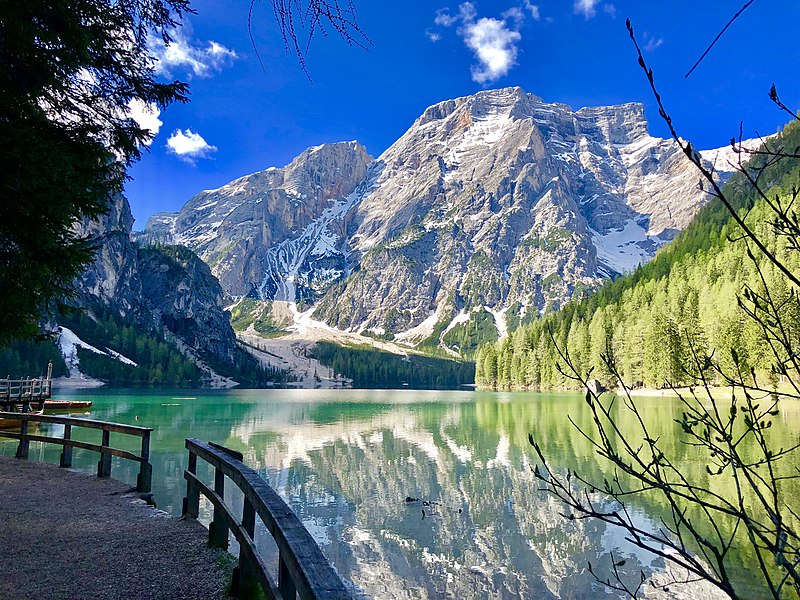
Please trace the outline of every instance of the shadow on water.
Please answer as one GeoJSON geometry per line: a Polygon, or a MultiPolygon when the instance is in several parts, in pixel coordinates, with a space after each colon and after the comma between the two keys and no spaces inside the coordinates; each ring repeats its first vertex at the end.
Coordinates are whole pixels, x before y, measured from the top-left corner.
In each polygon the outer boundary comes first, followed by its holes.
{"type": "MultiPolygon", "coordinates": [[[[532,431],[555,467],[602,478],[611,475],[567,420],[567,414],[587,428],[591,425],[580,395],[548,394],[351,390],[251,390],[220,392],[138,392],[101,390],[69,393],[74,397],[89,397],[95,402],[89,417],[152,427],[153,490],[159,507],[177,516],[185,492],[186,436],[216,442],[243,452],[247,464],[259,471],[290,504],[344,578],[353,582],[358,593],[379,598],[456,597],[594,598],[607,595],[587,571],[587,562],[607,567],[609,550],[626,559],[625,571],[635,580],[640,569],[663,571],[664,563],[638,551],[618,533],[595,521],[565,520],[563,506],[541,491],[529,468],[533,454],[527,440],[532,431]]],[[[676,438],[675,405],[671,399],[642,399],[652,425],[696,478],[705,477],[705,464],[676,438]]],[[[664,510],[655,496],[632,506],[633,513],[644,525],[655,527],[664,510]]],[[[133,484],[138,470],[135,464],[114,458],[112,476],[133,484]]],[[[30,459],[58,462],[59,448],[34,444],[30,459]]],[[[96,468],[97,455],[75,450],[74,466],[91,471],[96,468]]],[[[792,438],[791,427],[800,415],[784,414],[775,434],[792,438]]],[[[270,545],[263,529],[256,538],[268,554],[270,545]]],[[[714,597],[706,588],[695,588],[691,597],[714,597]]],[[[1,442],[0,452],[13,455],[15,443],[1,442]]],[[[209,506],[205,504],[200,519],[209,522],[209,506]]],[[[125,447],[123,436],[112,437],[112,443],[125,447]]],[[[237,505],[242,501],[228,490],[226,495],[237,505]]],[[[136,450],[136,440],[130,440],[129,449],[136,450]]]]}

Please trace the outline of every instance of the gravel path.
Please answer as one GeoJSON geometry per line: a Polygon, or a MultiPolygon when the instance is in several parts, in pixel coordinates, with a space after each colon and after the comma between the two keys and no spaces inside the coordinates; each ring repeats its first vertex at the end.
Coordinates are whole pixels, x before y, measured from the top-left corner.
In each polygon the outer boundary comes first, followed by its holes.
{"type": "Polygon", "coordinates": [[[225,588],[230,576],[221,565],[230,563],[225,552],[206,548],[207,532],[197,521],[174,518],[145,504],[129,486],[117,481],[59,468],[53,465],[0,457],[0,551],[2,555],[2,575],[0,579],[0,597],[7,600],[26,599],[206,599],[227,598],[225,588]]]}

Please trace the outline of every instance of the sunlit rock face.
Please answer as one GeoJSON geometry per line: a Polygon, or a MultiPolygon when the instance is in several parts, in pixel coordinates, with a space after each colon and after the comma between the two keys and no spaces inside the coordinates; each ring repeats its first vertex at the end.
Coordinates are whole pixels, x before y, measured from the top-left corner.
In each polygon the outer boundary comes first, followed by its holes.
{"type": "Polygon", "coordinates": [[[364,179],[372,159],[361,145],[354,142],[321,145],[307,150],[284,168],[270,168],[238,179],[216,190],[202,192],[190,199],[178,214],[159,213],[149,220],[146,229],[148,236],[186,245],[198,253],[212,268],[227,293],[232,296],[250,295],[263,298],[292,301],[317,297],[346,273],[346,215],[360,197],[354,193],[364,179]]]}
{"type": "Polygon", "coordinates": [[[76,227],[76,232],[82,237],[90,238],[97,248],[94,259],[78,280],[77,290],[84,304],[99,303],[113,306],[123,316],[134,316],[140,311],[142,284],[138,267],[137,248],[131,240],[131,232],[134,221],[129,204],[123,196],[117,196],[111,203],[108,213],[96,220],[85,220],[76,227]]]}
{"type": "MultiPolygon", "coordinates": [[[[674,141],[650,137],[642,104],[577,109],[547,102],[518,88],[505,88],[439,103],[427,109],[402,137],[374,161],[354,142],[319,146],[308,150],[283,169],[268,169],[191,198],[177,215],[158,214],[147,223],[146,234],[189,245],[207,261],[228,295],[316,303],[314,317],[340,329],[375,332],[414,344],[427,338],[443,345],[447,332],[486,315],[499,335],[526,316],[538,315],[596,287],[602,279],[632,270],[687,225],[708,197],[698,186],[699,175],[674,141]]],[[[727,161],[719,161],[720,177],[726,177],[727,161]]]]}

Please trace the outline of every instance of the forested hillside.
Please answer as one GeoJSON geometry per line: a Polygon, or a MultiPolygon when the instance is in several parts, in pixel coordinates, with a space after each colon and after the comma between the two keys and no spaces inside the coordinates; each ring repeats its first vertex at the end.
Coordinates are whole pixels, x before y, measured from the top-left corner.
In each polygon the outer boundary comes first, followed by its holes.
{"type": "MultiPolygon", "coordinates": [[[[551,388],[570,385],[555,367],[560,361],[550,331],[559,347],[567,350],[574,365],[583,373],[594,367],[593,376],[609,383],[611,378],[601,360],[601,353],[612,354],[625,382],[632,386],[662,387],[667,381],[678,384],[690,382],[683,368],[692,344],[702,353],[714,351],[714,358],[724,366],[732,366],[731,349],[735,350],[744,373],[767,371],[769,350],[756,323],[745,316],[736,301],[745,284],[757,289],[765,287],[748,255],[745,241],[737,240],[737,227],[720,202],[713,200],[675,241],[661,250],[653,260],[626,277],[610,283],[586,299],[570,303],[561,310],[529,323],[495,344],[482,346],[477,353],[476,383],[485,387],[551,388]]],[[[747,221],[790,268],[797,268],[800,258],[788,251],[769,225],[767,207],[757,199],[741,174],[735,175],[725,189],[740,211],[750,211],[747,221]]],[[[763,169],[759,181],[770,197],[788,198],[800,175],[800,163],[796,160],[785,160],[763,169]]],[[[755,255],[771,294],[782,299],[791,293],[773,265],[755,255]]],[[[793,122],[770,144],[795,153],[800,145],[800,127],[793,122]]],[[[785,322],[794,336],[800,328],[800,314],[785,314],[785,322]]],[[[759,169],[767,160],[760,155],[751,159],[750,170],[759,169]]],[[[796,303],[789,303],[786,310],[795,312],[796,303]]]]}
{"type": "Polygon", "coordinates": [[[17,379],[27,377],[40,377],[46,375],[48,362],[52,362],[53,366],[52,377],[60,377],[68,375],[68,368],[56,344],[50,339],[38,341],[26,340],[15,340],[6,347],[0,347],[0,377],[5,378],[17,379]]]}
{"type": "Polygon", "coordinates": [[[354,388],[394,389],[407,387],[414,389],[454,389],[474,383],[474,367],[472,363],[410,354],[404,356],[378,350],[371,347],[349,347],[327,342],[318,342],[313,349],[312,356],[333,370],[336,375],[341,375],[352,380],[354,388]]]}
{"type": "MultiPolygon", "coordinates": [[[[61,324],[77,334],[79,339],[109,354],[100,354],[81,347],[76,348],[80,372],[114,386],[129,387],[200,387],[207,376],[193,360],[179,351],[176,345],[156,329],[149,329],[123,318],[102,306],[95,306],[91,313],[79,311],[59,317],[61,324]],[[116,355],[120,355],[125,358],[120,360],[116,355]]],[[[34,377],[46,373],[48,361],[53,363],[53,377],[69,376],[69,370],[55,340],[48,339],[39,342],[17,341],[6,348],[0,348],[0,377],[34,377]]],[[[280,369],[262,366],[243,349],[238,348],[232,364],[224,363],[206,355],[205,362],[217,373],[235,380],[245,387],[260,387],[284,384],[294,379],[289,372],[280,369]]]]}

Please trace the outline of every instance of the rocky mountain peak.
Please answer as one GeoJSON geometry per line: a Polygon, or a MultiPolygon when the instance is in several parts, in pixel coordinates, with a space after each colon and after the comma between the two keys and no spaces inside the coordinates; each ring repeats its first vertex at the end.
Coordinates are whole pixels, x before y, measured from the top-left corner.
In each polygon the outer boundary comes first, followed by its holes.
{"type": "Polygon", "coordinates": [[[364,175],[364,168],[373,161],[363,146],[355,141],[319,145],[306,150],[284,168],[284,187],[288,193],[302,196],[311,194],[316,200],[325,200],[339,197],[349,194],[358,182],[364,175]]]}
{"type": "Polygon", "coordinates": [[[343,249],[336,242],[344,228],[344,217],[354,201],[353,192],[364,180],[373,161],[361,144],[352,141],[321,145],[307,149],[282,169],[273,167],[238,179],[216,190],[204,191],[190,199],[179,212],[171,215],[160,213],[149,220],[145,230],[146,234],[189,246],[208,262],[228,294],[237,297],[249,294],[272,300],[277,293],[281,298],[315,295],[318,289],[341,275],[345,269],[343,249]],[[327,274],[327,278],[318,278],[313,282],[303,280],[302,272],[311,270],[310,263],[327,274]]]}
{"type": "Polygon", "coordinates": [[[613,144],[628,144],[635,143],[649,136],[648,124],[642,103],[627,103],[620,105],[605,107],[583,107],[575,113],[581,132],[593,137],[600,136],[613,144]]]}
{"type": "Polygon", "coordinates": [[[508,116],[516,112],[519,106],[544,102],[541,98],[525,92],[519,87],[510,87],[494,90],[483,90],[473,95],[458,98],[437,103],[427,108],[414,124],[412,128],[426,125],[432,122],[446,119],[457,111],[460,111],[460,118],[463,122],[468,119],[467,115],[473,118],[485,118],[490,115],[504,114],[508,116]]]}
{"type": "Polygon", "coordinates": [[[625,272],[653,256],[657,248],[685,226],[708,198],[697,186],[698,175],[675,142],[650,136],[642,104],[573,109],[511,87],[445,101],[429,107],[400,138],[373,162],[356,141],[309,148],[283,169],[271,169],[192,198],[172,220],[162,214],[148,222],[148,231],[164,230],[166,222],[177,240],[195,249],[209,263],[229,296],[316,303],[314,318],[339,328],[414,342],[422,340],[462,353],[465,338],[496,335],[515,322],[557,307],[573,295],[586,293],[606,277],[625,272]]]}

